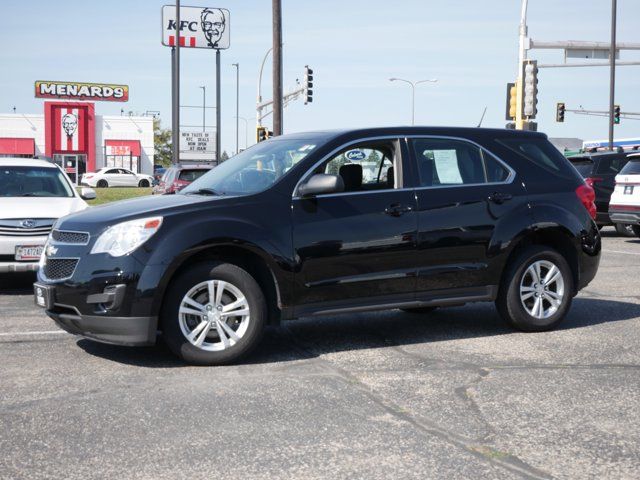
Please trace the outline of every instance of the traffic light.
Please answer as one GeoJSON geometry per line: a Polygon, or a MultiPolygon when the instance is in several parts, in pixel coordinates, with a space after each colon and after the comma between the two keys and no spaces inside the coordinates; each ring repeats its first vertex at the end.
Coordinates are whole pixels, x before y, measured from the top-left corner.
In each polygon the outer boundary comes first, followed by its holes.
{"type": "Polygon", "coordinates": [[[525,60],[523,67],[523,80],[524,84],[523,101],[523,116],[530,118],[535,118],[537,113],[537,108],[538,80],[537,76],[538,72],[537,61],[533,60],[525,60]]]}
{"type": "Polygon", "coordinates": [[[565,114],[565,103],[561,102],[559,102],[558,104],[557,102],[556,117],[556,122],[560,122],[560,123],[564,122],[565,114]]]}
{"type": "Polygon", "coordinates": [[[619,105],[614,105],[614,124],[620,124],[620,118],[621,110],[619,105]]]}
{"type": "Polygon", "coordinates": [[[505,120],[511,120],[515,119],[516,115],[517,103],[517,88],[515,83],[507,83],[506,106],[506,111],[505,120]]]}
{"type": "Polygon", "coordinates": [[[304,88],[305,102],[304,100],[305,105],[309,103],[313,102],[313,70],[307,65],[305,66],[304,83],[304,88]]]}
{"type": "Polygon", "coordinates": [[[271,132],[268,131],[267,127],[262,126],[258,126],[257,129],[257,133],[256,140],[258,143],[267,140],[270,136],[271,132]]]}

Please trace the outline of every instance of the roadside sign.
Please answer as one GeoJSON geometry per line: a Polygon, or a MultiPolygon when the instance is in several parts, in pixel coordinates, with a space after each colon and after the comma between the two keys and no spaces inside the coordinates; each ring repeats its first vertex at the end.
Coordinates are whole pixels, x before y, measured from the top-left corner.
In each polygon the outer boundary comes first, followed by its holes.
{"type": "MultiPolygon", "coordinates": [[[[208,7],[190,7],[180,6],[180,46],[188,48],[225,49],[229,48],[230,38],[230,15],[227,9],[208,7]]],[[[175,5],[163,5],[162,10],[162,45],[172,47],[176,45],[176,32],[177,28],[175,16],[176,10],[175,5]]]]}
{"type": "Polygon", "coordinates": [[[210,132],[196,131],[182,131],[180,139],[180,152],[185,153],[204,153],[208,154],[215,153],[215,135],[210,132]]]}
{"type": "Polygon", "coordinates": [[[77,100],[108,101],[126,102],[129,98],[129,89],[128,85],[107,84],[78,82],[46,81],[35,81],[35,98],[42,98],[69,99],[77,100]]]}

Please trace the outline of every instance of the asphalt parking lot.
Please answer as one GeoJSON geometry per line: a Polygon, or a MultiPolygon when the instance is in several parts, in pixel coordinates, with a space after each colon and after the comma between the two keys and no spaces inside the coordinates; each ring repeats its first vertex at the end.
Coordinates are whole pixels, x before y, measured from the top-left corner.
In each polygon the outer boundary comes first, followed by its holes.
{"type": "Polygon", "coordinates": [[[606,228],[602,261],[597,278],[574,301],[573,309],[559,331],[535,334],[517,333],[504,326],[490,303],[438,310],[427,316],[396,311],[300,320],[268,331],[263,343],[244,365],[214,368],[184,366],[163,347],[133,349],[98,344],[62,333],[32,302],[30,275],[0,279],[0,479],[100,478],[147,479],[210,478],[244,479],[353,478],[476,478],[639,478],[640,462],[640,239],[619,238],[606,228]]]}

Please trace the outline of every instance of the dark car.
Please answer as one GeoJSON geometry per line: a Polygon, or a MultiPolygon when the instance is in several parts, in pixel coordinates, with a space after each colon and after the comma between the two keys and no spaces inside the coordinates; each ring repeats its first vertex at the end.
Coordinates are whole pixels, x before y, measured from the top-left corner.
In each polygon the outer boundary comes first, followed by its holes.
{"type": "Polygon", "coordinates": [[[569,157],[569,160],[583,177],[587,183],[594,188],[596,199],[596,205],[597,213],[596,222],[599,227],[614,225],[619,234],[627,236],[633,236],[634,234],[630,225],[622,224],[614,224],[609,217],[609,207],[610,199],[615,187],[615,177],[626,164],[629,160],[629,156],[632,152],[601,152],[569,157]]]}
{"type": "Polygon", "coordinates": [[[601,242],[595,219],[594,193],[571,165],[540,133],[490,129],[406,127],[292,134],[262,142],[228,160],[175,195],[133,199],[71,215],[58,221],[44,252],[34,298],[63,329],[99,341],[127,345],[153,345],[158,331],[172,350],[188,362],[214,365],[236,361],[258,343],[265,325],[296,317],[390,309],[424,313],[436,307],[494,300],[501,315],[515,328],[530,332],[554,328],[565,316],[575,295],[593,279],[599,265],[601,242]]]}
{"type": "Polygon", "coordinates": [[[157,185],[153,190],[152,194],[175,194],[188,185],[206,173],[213,168],[213,165],[181,165],[168,168],[161,177],[157,185]]]}

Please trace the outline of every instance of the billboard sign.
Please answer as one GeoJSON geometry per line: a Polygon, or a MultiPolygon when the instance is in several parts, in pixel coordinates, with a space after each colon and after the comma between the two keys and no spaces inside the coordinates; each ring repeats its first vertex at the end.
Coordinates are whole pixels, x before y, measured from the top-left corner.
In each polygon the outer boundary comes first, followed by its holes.
{"type": "Polygon", "coordinates": [[[129,86],[125,85],[78,82],[44,81],[35,81],[35,97],[39,98],[102,101],[109,101],[126,102],[129,98],[129,86]]]}
{"type": "MultiPolygon", "coordinates": [[[[208,7],[182,7],[180,9],[180,46],[188,48],[225,49],[229,48],[230,40],[230,15],[227,9],[208,7]]],[[[176,34],[177,28],[175,15],[176,11],[175,5],[164,5],[162,9],[162,45],[172,47],[176,45],[176,34]]]]}
{"type": "Polygon", "coordinates": [[[214,134],[210,132],[196,131],[182,131],[180,139],[180,152],[186,154],[185,157],[191,158],[193,154],[205,154],[210,157],[215,153],[215,143],[216,139],[214,134]]]}

